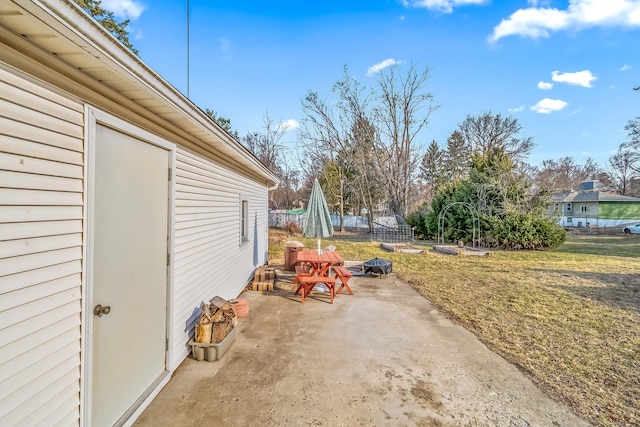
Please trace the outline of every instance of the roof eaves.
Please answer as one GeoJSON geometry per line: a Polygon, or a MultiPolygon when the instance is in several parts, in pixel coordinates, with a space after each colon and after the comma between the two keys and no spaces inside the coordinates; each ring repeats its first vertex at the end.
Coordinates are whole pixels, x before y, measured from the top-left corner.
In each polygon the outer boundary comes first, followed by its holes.
{"type": "MultiPolygon", "coordinates": [[[[123,45],[100,24],[92,18],[73,1],[65,0],[47,0],[37,1],[16,0],[16,4],[28,11],[75,43],[79,50],[91,54],[137,89],[143,90],[150,96],[158,100],[178,114],[171,122],[189,134],[204,132],[208,137],[200,137],[199,140],[226,153],[245,166],[252,168],[267,180],[270,186],[278,185],[278,178],[245,147],[223,129],[202,110],[141,60],[123,45]]],[[[120,88],[112,87],[115,91],[123,92],[120,88]]],[[[101,83],[110,86],[109,80],[101,83]]]]}

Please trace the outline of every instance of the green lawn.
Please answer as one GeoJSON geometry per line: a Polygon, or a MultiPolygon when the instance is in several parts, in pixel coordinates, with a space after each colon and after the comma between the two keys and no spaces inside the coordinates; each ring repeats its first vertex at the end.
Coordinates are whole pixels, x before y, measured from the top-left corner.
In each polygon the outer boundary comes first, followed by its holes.
{"type": "MultiPolygon", "coordinates": [[[[347,236],[337,236],[323,240],[323,246],[333,244],[345,259],[365,261],[375,257],[382,257],[393,261],[394,272],[410,284],[451,318],[473,332],[492,349],[517,365],[552,397],[569,405],[579,414],[598,425],[611,426],[640,426],[640,279],[640,236],[616,236],[570,235],[567,242],[555,251],[497,251],[487,258],[443,255],[432,253],[430,244],[422,245],[427,251],[421,256],[386,252],[375,243],[356,241],[347,236]]],[[[284,263],[283,243],[290,238],[301,241],[308,247],[315,247],[315,240],[288,236],[277,230],[270,230],[270,262],[276,264],[284,263]]]]}

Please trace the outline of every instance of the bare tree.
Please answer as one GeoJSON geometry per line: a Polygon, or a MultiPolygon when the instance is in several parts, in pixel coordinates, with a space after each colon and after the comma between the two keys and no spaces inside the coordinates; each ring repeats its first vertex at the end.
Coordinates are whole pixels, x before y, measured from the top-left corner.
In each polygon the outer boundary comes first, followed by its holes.
{"type": "Polygon", "coordinates": [[[283,138],[289,127],[286,123],[269,115],[268,110],[263,117],[263,126],[260,130],[247,133],[241,140],[242,144],[250,150],[265,166],[280,178],[280,185],[270,193],[270,197],[280,208],[292,208],[298,201],[298,194],[299,186],[298,171],[293,168],[290,156],[286,156],[284,152],[285,148],[283,138]]]}
{"type": "Polygon", "coordinates": [[[340,230],[344,227],[343,217],[347,207],[358,208],[363,207],[367,208],[369,227],[373,225],[372,211],[381,198],[380,160],[379,133],[371,117],[369,105],[371,97],[366,88],[349,75],[346,65],[343,78],[335,83],[332,89],[334,98],[329,102],[322,100],[316,92],[309,92],[302,102],[304,116],[298,135],[305,152],[306,169],[323,175],[323,188],[329,193],[329,197],[338,208],[341,217],[340,230]]]}
{"type": "Polygon", "coordinates": [[[379,132],[372,120],[372,114],[370,109],[371,95],[361,84],[349,75],[347,66],[345,66],[343,79],[334,85],[334,92],[338,94],[340,100],[337,105],[345,127],[349,129],[347,134],[348,144],[346,151],[340,154],[344,157],[351,173],[348,183],[349,191],[353,193],[353,203],[366,207],[369,230],[373,230],[373,212],[377,203],[384,198],[383,184],[380,155],[383,151],[380,146],[379,132]]]}
{"type": "Polygon", "coordinates": [[[301,202],[299,192],[300,194],[301,181],[300,172],[292,166],[292,163],[288,160],[286,156],[283,156],[283,160],[280,168],[283,173],[279,176],[280,180],[280,183],[277,189],[273,190],[270,195],[271,199],[276,202],[276,203],[280,209],[290,209],[300,207],[301,202]]]}
{"type": "Polygon", "coordinates": [[[411,63],[405,73],[400,64],[391,66],[381,72],[378,79],[376,94],[376,105],[374,109],[374,117],[380,133],[382,160],[380,165],[384,168],[390,207],[393,212],[402,216],[406,215],[411,185],[416,179],[422,149],[417,139],[418,135],[428,124],[429,117],[438,107],[434,102],[434,97],[432,93],[425,91],[429,75],[429,68],[419,71],[415,64],[411,63]]]}
{"type": "MultiPolygon", "coordinates": [[[[624,129],[628,132],[629,142],[622,144],[622,148],[628,149],[630,153],[630,168],[636,172],[640,174],[640,116],[632,120],[630,120],[624,129]]],[[[640,89],[639,87],[634,90],[640,89]]]]}
{"type": "Polygon", "coordinates": [[[383,175],[382,175],[379,156],[379,142],[375,127],[368,118],[362,116],[354,123],[351,134],[352,140],[350,160],[354,173],[353,179],[350,182],[350,187],[354,193],[354,201],[366,208],[369,230],[373,231],[373,212],[376,206],[385,196],[383,175]]]}
{"type": "MultiPolygon", "coordinates": [[[[325,101],[315,92],[309,92],[302,102],[304,115],[298,135],[305,150],[305,159],[310,169],[318,173],[326,173],[332,177],[325,185],[339,188],[341,218],[346,203],[364,206],[370,214],[383,196],[382,189],[394,212],[405,215],[411,186],[417,176],[421,153],[420,146],[417,142],[417,135],[427,124],[429,115],[436,107],[432,102],[432,95],[424,91],[427,81],[428,69],[420,74],[412,64],[406,73],[402,73],[398,65],[382,72],[374,89],[370,90],[351,77],[346,66],[343,78],[334,84],[332,92],[335,98],[332,102],[325,101]]],[[[373,220],[369,217],[370,227],[373,220]]]]}
{"type": "Polygon", "coordinates": [[[576,190],[583,181],[597,178],[600,172],[599,167],[593,159],[588,158],[584,165],[576,164],[572,157],[567,156],[556,160],[551,159],[543,161],[541,167],[537,169],[535,176],[535,182],[541,188],[555,192],[576,190]]]}
{"type": "Polygon", "coordinates": [[[623,195],[628,195],[631,189],[632,184],[636,178],[640,178],[640,176],[633,168],[633,152],[628,149],[619,148],[617,152],[609,158],[609,162],[607,172],[611,183],[617,192],[623,195]]]}
{"type": "MultiPolygon", "coordinates": [[[[339,201],[338,206],[340,218],[340,231],[344,231],[344,181],[348,172],[348,165],[340,154],[346,151],[349,143],[349,138],[345,129],[344,122],[316,92],[311,91],[302,99],[302,109],[305,116],[301,121],[301,126],[298,132],[298,138],[304,148],[305,154],[303,161],[305,165],[304,170],[310,175],[315,175],[319,177],[326,172],[332,176],[337,177],[337,180],[330,180],[338,183],[337,189],[329,189],[339,201]],[[330,171],[325,171],[325,168],[330,168],[330,171]]],[[[325,186],[330,182],[325,180],[325,186]]]]}
{"type": "Polygon", "coordinates": [[[243,139],[243,144],[268,168],[277,175],[281,176],[281,165],[283,146],[282,139],[289,126],[269,115],[266,111],[263,120],[263,125],[262,130],[248,133],[243,139]]]}
{"type": "Polygon", "coordinates": [[[500,114],[492,114],[490,111],[476,116],[469,115],[459,125],[459,130],[465,142],[472,153],[478,153],[482,155],[496,149],[502,149],[516,164],[523,163],[526,158],[534,147],[533,138],[529,137],[520,138],[518,135],[522,129],[517,119],[513,117],[504,117],[500,114]]]}

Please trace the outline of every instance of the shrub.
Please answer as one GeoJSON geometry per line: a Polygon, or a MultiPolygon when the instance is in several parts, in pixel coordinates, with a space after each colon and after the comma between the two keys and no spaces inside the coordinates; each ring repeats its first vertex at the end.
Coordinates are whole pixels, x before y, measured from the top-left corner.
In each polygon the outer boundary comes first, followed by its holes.
{"type": "Polygon", "coordinates": [[[497,247],[510,250],[527,249],[537,250],[555,248],[566,240],[566,231],[551,218],[541,213],[533,212],[524,213],[516,212],[509,212],[505,214],[494,216],[483,216],[482,221],[483,232],[481,242],[488,247],[497,247]]]}
{"type": "Polygon", "coordinates": [[[415,237],[418,239],[428,239],[432,237],[428,231],[427,226],[427,216],[430,209],[430,203],[425,203],[419,207],[417,211],[414,212],[407,215],[406,220],[409,225],[415,228],[415,237]]]}

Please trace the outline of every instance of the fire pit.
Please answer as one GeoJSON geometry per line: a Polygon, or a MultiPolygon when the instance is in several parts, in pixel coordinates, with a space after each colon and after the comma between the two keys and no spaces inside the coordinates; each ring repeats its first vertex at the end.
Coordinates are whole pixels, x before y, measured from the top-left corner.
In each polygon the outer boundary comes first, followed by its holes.
{"type": "Polygon", "coordinates": [[[392,261],[379,258],[375,258],[363,263],[363,267],[365,276],[368,272],[375,273],[380,275],[384,275],[388,274],[392,272],[392,261]]]}

